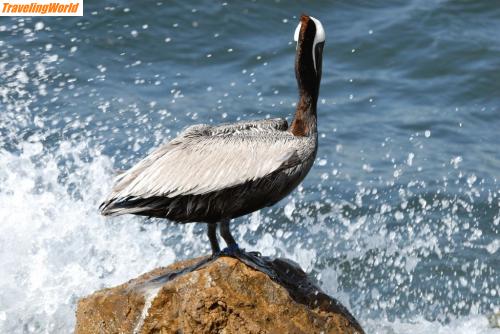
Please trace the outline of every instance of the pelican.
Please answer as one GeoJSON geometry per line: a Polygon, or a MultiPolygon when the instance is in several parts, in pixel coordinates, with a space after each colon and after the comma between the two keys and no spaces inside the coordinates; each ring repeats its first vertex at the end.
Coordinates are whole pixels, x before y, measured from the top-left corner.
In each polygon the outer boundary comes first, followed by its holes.
{"type": "Polygon", "coordinates": [[[299,93],[299,97],[294,118],[290,126],[285,119],[279,118],[214,125],[201,124],[188,127],[179,136],[158,148],[116,179],[110,194],[100,206],[101,214],[107,216],[129,214],[165,218],[178,223],[203,222],[208,226],[207,232],[213,255],[221,253],[217,237],[217,226],[227,246],[223,251],[236,253],[239,249],[230,231],[229,222],[233,219],[275,204],[289,194],[305,177],[313,165],[317,151],[317,103],[322,71],[322,53],[325,41],[325,32],[320,21],[312,16],[302,15],[294,34],[296,46],[295,72],[299,93]]]}

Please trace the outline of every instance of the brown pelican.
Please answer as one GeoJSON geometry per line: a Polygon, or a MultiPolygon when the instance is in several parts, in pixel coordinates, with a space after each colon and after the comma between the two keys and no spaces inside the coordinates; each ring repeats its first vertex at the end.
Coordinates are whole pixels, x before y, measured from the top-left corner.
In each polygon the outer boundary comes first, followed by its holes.
{"type": "Polygon", "coordinates": [[[224,124],[215,126],[203,124],[190,126],[175,139],[158,148],[130,169],[118,177],[111,193],[99,207],[103,215],[115,215],[130,214],[166,218],[179,223],[203,222],[208,224],[208,236],[214,255],[220,252],[215,227],[219,224],[221,237],[226,241],[228,252],[237,251],[238,247],[230,231],[229,224],[230,220],[274,204],[290,193],[305,177],[313,164],[317,150],[317,116],[316,112],[322,69],[322,54],[325,38],[325,32],[319,20],[310,16],[302,15],[294,35],[296,47],[295,72],[300,95],[294,119],[289,127],[285,119],[271,119],[224,124]]]}

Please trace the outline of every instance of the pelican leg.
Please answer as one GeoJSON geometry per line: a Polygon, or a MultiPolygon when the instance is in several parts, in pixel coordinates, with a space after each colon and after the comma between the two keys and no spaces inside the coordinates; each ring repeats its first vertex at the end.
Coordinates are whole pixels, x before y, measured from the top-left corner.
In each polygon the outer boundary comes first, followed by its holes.
{"type": "Polygon", "coordinates": [[[207,226],[207,233],[210,243],[212,251],[212,255],[214,256],[220,253],[220,249],[216,234],[217,223],[208,223],[207,226]]]}
{"type": "Polygon", "coordinates": [[[226,243],[227,247],[222,251],[229,254],[240,251],[239,250],[239,248],[237,244],[230,231],[229,222],[229,220],[219,222],[220,226],[220,233],[222,237],[226,243]]]}

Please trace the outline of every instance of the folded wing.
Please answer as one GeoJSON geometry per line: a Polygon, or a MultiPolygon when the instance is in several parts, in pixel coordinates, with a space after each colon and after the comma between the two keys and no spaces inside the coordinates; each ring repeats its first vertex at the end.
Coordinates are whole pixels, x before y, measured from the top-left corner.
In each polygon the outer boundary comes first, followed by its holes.
{"type": "Polygon", "coordinates": [[[272,123],[269,119],[266,123],[256,127],[243,123],[231,125],[232,129],[225,125],[214,127],[203,125],[198,125],[189,128],[177,138],[153,152],[131,169],[119,176],[111,194],[101,206],[102,213],[112,209],[113,203],[121,202],[131,199],[155,197],[159,196],[171,198],[186,195],[201,195],[235,186],[265,177],[282,169],[290,168],[299,164],[306,159],[303,155],[304,139],[298,138],[283,130],[285,125],[281,122],[272,123]]]}

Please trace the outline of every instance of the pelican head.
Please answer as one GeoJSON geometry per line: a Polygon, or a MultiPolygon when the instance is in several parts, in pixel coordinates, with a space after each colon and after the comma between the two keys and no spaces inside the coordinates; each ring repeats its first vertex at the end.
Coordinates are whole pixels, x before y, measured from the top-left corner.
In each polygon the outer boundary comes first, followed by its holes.
{"type": "Polygon", "coordinates": [[[297,51],[296,56],[296,75],[300,89],[310,93],[317,98],[322,71],[322,56],[325,39],[325,31],[320,21],[312,16],[302,15],[294,34],[294,39],[297,44],[296,47],[297,51]]]}

